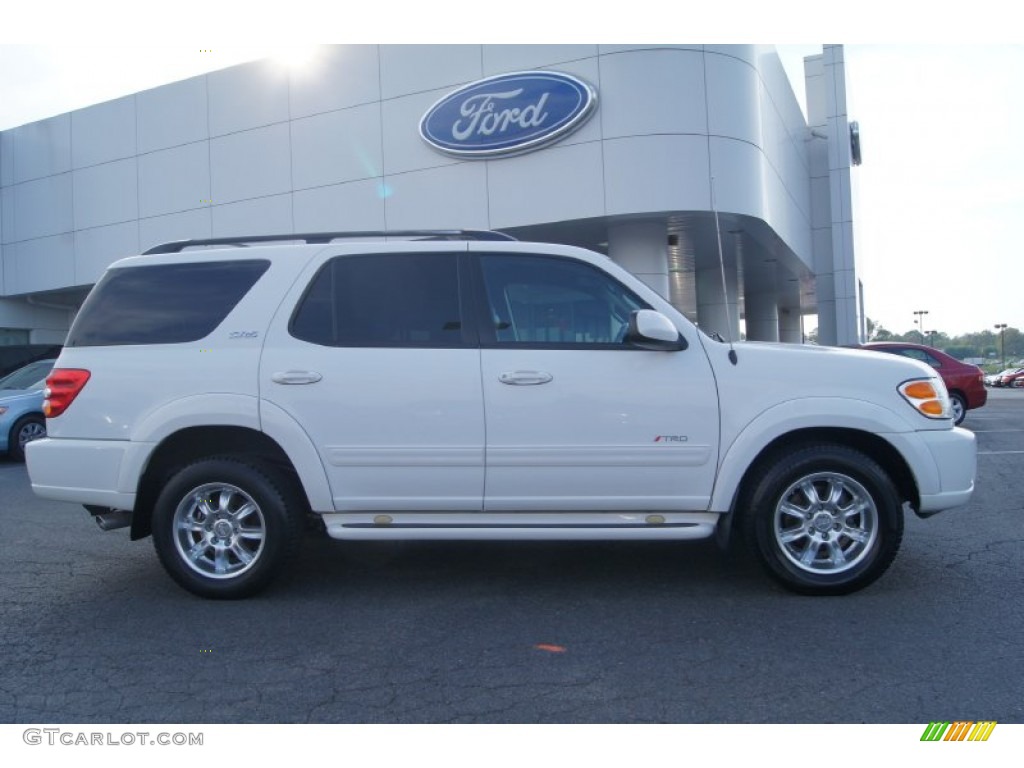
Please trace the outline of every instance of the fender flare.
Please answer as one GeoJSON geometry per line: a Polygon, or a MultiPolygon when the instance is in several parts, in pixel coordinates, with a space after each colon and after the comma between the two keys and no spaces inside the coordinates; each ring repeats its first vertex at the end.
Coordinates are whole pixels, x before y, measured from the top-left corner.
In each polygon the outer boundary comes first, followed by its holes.
{"type": "Polygon", "coordinates": [[[921,492],[925,493],[930,488],[941,488],[936,463],[925,446],[911,439],[915,430],[901,416],[889,409],[871,402],[849,398],[814,397],[787,401],[764,411],[742,429],[721,456],[717,478],[712,494],[710,511],[729,514],[733,509],[739,489],[749,470],[767,446],[785,435],[803,430],[822,429],[843,429],[867,433],[884,440],[903,456],[921,492]]]}
{"type": "Polygon", "coordinates": [[[263,433],[280,447],[291,463],[303,487],[312,511],[333,511],[333,500],[326,471],[313,442],[297,422],[282,409],[250,395],[216,393],[181,398],[163,405],[138,422],[132,434],[121,468],[118,487],[135,492],[135,486],[153,452],[164,440],[184,429],[202,427],[240,427],[263,433]]]}
{"type": "Polygon", "coordinates": [[[333,499],[326,469],[313,441],[295,418],[278,406],[263,400],[260,404],[260,411],[262,430],[268,437],[275,441],[288,456],[303,486],[312,511],[317,512],[335,512],[333,499]]]}

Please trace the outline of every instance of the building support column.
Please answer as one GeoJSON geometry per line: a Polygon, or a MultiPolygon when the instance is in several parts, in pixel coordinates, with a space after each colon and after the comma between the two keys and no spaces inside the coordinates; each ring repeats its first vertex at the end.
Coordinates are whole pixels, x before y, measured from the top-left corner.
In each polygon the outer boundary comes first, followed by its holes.
{"type": "Polygon", "coordinates": [[[778,329],[779,341],[786,343],[793,343],[800,344],[804,341],[803,337],[802,316],[799,307],[791,307],[781,306],[778,310],[779,316],[778,329]]]}
{"type": "Polygon", "coordinates": [[[612,260],[635,275],[664,298],[670,301],[668,261],[668,234],[666,221],[645,221],[639,222],[626,221],[608,224],[608,251],[612,260]]]}
{"type": "Polygon", "coordinates": [[[717,259],[707,258],[707,264],[699,264],[696,273],[696,282],[698,325],[706,333],[710,335],[717,333],[726,341],[739,341],[738,276],[735,258],[728,255],[724,260],[725,276],[725,292],[723,292],[722,271],[717,259]]]}
{"type": "Polygon", "coordinates": [[[744,312],[746,332],[746,339],[752,341],[758,341],[779,342],[779,325],[778,296],[775,288],[754,288],[748,284],[745,291],[744,312]]]}

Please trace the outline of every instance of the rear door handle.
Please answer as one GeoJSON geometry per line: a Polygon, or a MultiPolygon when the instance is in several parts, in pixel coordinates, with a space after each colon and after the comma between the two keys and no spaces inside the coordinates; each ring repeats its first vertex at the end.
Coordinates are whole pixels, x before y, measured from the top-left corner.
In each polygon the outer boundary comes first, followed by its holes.
{"type": "Polygon", "coordinates": [[[271,377],[272,381],[279,384],[289,385],[310,384],[318,382],[322,379],[322,375],[316,372],[310,371],[291,370],[287,371],[274,373],[271,377]]]}
{"type": "Polygon", "coordinates": [[[547,383],[553,380],[553,376],[549,373],[537,371],[514,371],[502,373],[499,377],[499,381],[504,384],[513,385],[538,385],[547,383]]]}

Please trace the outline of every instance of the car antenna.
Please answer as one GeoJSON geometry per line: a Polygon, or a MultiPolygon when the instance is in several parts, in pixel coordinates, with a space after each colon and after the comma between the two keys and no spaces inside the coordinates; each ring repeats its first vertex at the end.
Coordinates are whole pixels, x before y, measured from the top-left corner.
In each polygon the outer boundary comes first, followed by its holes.
{"type": "Polygon", "coordinates": [[[731,327],[730,308],[724,262],[723,250],[720,229],[719,219],[715,197],[715,179],[711,175],[711,201],[716,229],[718,255],[726,318],[726,333],[729,346],[728,360],[735,366],[738,360],[733,341],[731,327]]]}

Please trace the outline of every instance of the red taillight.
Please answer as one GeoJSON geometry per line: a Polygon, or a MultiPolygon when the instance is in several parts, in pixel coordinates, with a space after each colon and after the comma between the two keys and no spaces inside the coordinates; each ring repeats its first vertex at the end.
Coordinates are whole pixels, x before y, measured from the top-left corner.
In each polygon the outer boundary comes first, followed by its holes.
{"type": "Polygon", "coordinates": [[[43,413],[48,418],[54,418],[62,414],[70,405],[85,385],[91,375],[88,370],[80,369],[53,369],[47,378],[44,392],[43,413]]]}

